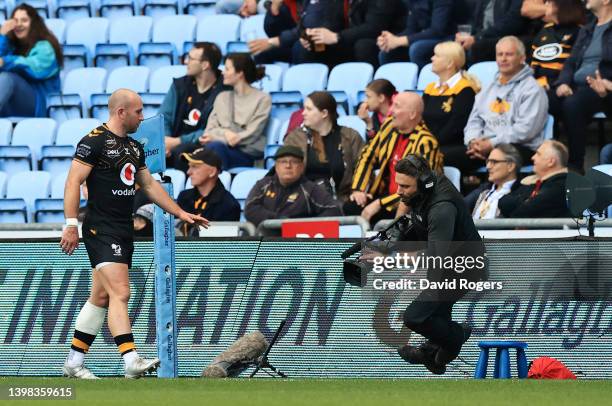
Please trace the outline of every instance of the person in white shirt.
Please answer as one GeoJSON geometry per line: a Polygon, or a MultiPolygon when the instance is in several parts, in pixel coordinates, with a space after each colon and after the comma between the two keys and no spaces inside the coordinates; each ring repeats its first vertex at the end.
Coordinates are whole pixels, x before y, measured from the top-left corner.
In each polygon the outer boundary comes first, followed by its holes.
{"type": "Polygon", "coordinates": [[[490,187],[481,192],[476,202],[472,215],[473,219],[492,219],[500,217],[500,212],[498,208],[498,202],[501,197],[510,193],[517,179],[521,166],[521,156],[519,152],[512,144],[502,143],[496,146],[491,152],[486,162],[486,166],[488,171],[488,180],[491,184],[490,187]]]}

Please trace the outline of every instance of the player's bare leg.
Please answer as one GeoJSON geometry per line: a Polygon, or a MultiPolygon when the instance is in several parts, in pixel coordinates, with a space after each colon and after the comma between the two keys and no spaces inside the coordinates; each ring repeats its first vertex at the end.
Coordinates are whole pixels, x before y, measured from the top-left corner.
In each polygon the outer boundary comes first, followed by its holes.
{"type": "Polygon", "coordinates": [[[128,304],[130,296],[130,292],[128,268],[127,264],[117,263],[108,263],[98,268],[100,279],[109,297],[108,324],[110,331],[114,338],[116,344],[125,362],[125,376],[129,378],[138,378],[142,376],[147,372],[155,370],[159,366],[160,360],[156,358],[149,360],[139,357],[136,351],[135,345],[128,313],[128,304]]]}

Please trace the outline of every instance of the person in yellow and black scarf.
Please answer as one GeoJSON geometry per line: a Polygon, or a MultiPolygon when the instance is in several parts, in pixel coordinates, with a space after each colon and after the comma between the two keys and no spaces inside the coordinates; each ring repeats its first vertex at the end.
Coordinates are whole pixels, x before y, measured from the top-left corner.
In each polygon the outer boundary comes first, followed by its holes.
{"type": "Polygon", "coordinates": [[[562,69],[564,63],[569,57],[580,27],[585,21],[585,9],[581,0],[546,0],[545,5],[546,12],[542,19],[547,23],[535,37],[533,42],[530,66],[534,71],[534,76],[540,85],[546,89],[550,90],[550,85],[556,81],[562,69]]]}
{"type": "Polygon", "coordinates": [[[352,191],[348,202],[344,204],[344,215],[360,215],[374,225],[379,220],[394,217],[399,198],[395,181],[395,164],[409,154],[415,154],[424,157],[432,169],[441,173],[443,169],[443,155],[440,151],[438,141],[423,122],[422,117],[424,107],[422,99],[416,93],[404,92],[397,95],[394,101],[392,117],[388,118],[382,125],[378,133],[366,146],[362,152],[355,170],[351,187],[352,191]]]}

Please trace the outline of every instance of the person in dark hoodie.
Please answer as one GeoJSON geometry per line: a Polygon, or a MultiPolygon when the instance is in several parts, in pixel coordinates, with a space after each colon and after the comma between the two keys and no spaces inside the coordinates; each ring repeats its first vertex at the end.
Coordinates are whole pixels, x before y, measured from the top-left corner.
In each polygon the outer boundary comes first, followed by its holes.
{"type": "Polygon", "coordinates": [[[521,182],[522,186],[515,191],[502,197],[497,204],[502,216],[508,218],[541,218],[572,217],[566,203],[566,181],[568,169],[568,151],[566,146],[557,140],[546,140],[537,150],[532,158],[534,165],[534,175],[524,178],[521,182]]]}
{"type": "Polygon", "coordinates": [[[401,199],[401,204],[411,208],[408,217],[410,225],[404,228],[400,227],[399,232],[392,238],[398,241],[422,241],[427,243],[424,254],[428,257],[450,258],[456,257],[480,259],[481,265],[465,271],[453,268],[427,267],[427,280],[431,282],[442,281],[455,281],[456,287],[424,288],[404,312],[404,326],[428,339],[418,347],[409,344],[399,347],[398,352],[403,359],[412,364],[423,364],[433,374],[443,374],[446,370],[446,365],[458,356],[463,345],[470,336],[472,329],[466,323],[460,324],[452,320],[453,305],[468,292],[456,279],[465,279],[471,281],[486,279],[486,262],[484,245],[461,195],[448,179],[442,175],[437,175],[430,169],[426,160],[419,156],[410,154],[397,163],[395,169],[395,181],[398,186],[397,192],[401,199]]]}
{"type": "Polygon", "coordinates": [[[223,85],[223,80],[218,67],[221,61],[222,55],[219,48],[216,44],[208,42],[196,42],[184,59],[187,66],[187,75],[174,80],[159,109],[159,114],[164,115],[166,153],[168,166],[187,171],[186,162],[180,158],[184,152],[191,152],[199,146],[198,139],[205,129],[216,98],[221,91],[230,89],[223,85]]]}

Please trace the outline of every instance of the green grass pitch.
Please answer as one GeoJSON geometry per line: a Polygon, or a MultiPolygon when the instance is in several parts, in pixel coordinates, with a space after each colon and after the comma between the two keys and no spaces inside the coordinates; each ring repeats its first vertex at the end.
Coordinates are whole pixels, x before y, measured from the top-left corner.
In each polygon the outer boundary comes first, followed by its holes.
{"type": "Polygon", "coordinates": [[[58,404],[73,405],[126,405],[135,406],[158,405],[254,405],[279,406],[296,405],[419,405],[513,405],[602,405],[609,404],[612,391],[612,381],[585,380],[571,381],[515,380],[474,380],[414,379],[392,380],[362,379],[238,379],[212,380],[183,378],[177,379],[165,379],[147,378],[136,380],[108,378],[97,381],[85,381],[60,378],[30,378],[0,377],[0,388],[6,393],[7,386],[63,386],[72,385],[77,399],[60,401],[42,400],[35,401],[27,400],[14,401],[0,400],[0,405],[58,404]]]}

